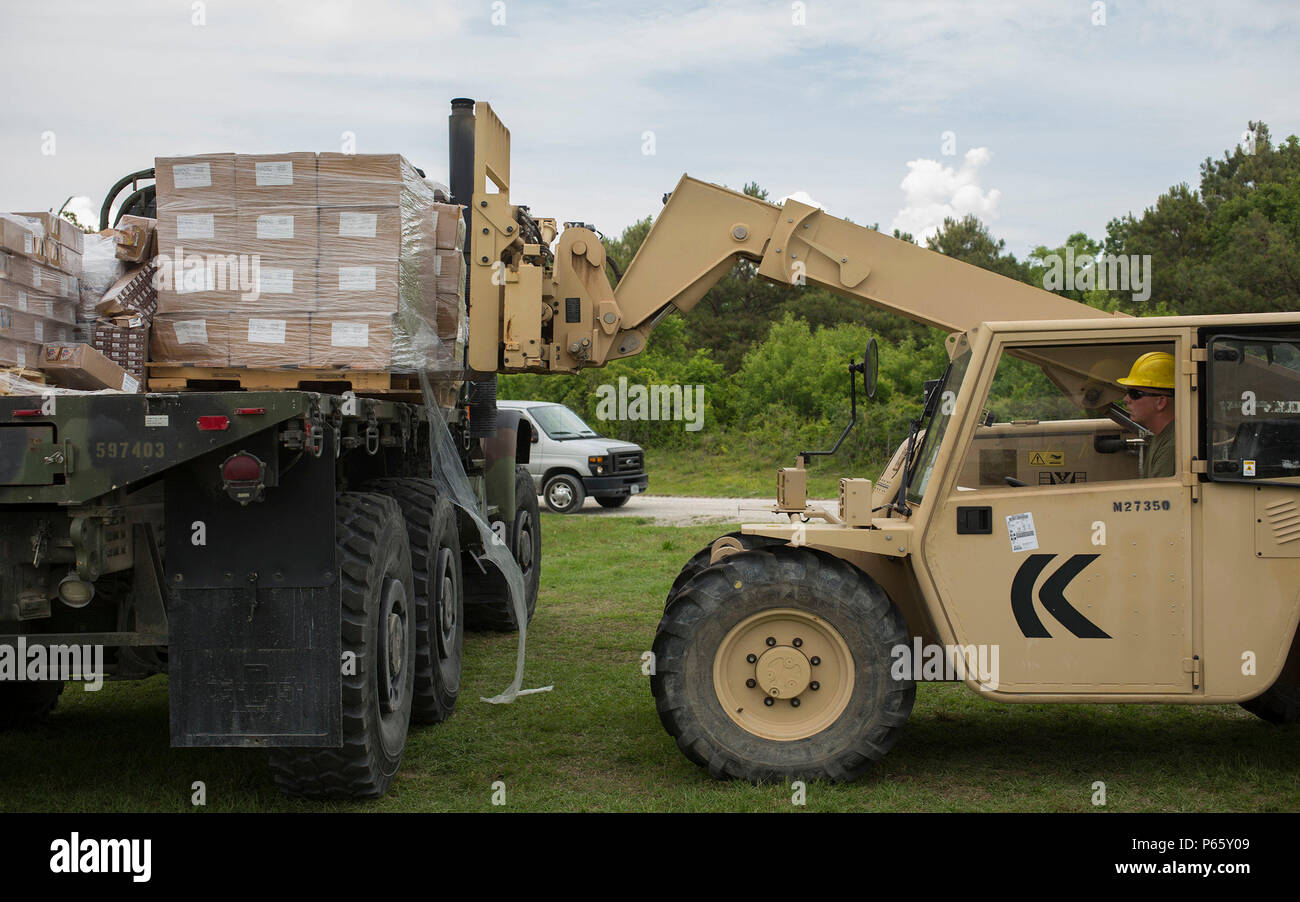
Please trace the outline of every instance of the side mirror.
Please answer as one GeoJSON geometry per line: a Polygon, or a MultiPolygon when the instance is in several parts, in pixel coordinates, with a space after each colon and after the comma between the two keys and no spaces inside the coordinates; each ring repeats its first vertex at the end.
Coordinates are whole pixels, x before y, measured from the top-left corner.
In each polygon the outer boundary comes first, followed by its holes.
{"type": "Polygon", "coordinates": [[[864,393],[868,399],[873,399],[876,393],[879,369],[879,354],[876,339],[873,337],[868,340],[861,366],[864,382],[864,393]]]}
{"type": "Polygon", "coordinates": [[[533,427],[530,431],[530,443],[534,443],[534,444],[539,442],[539,436],[538,431],[533,427]]]}

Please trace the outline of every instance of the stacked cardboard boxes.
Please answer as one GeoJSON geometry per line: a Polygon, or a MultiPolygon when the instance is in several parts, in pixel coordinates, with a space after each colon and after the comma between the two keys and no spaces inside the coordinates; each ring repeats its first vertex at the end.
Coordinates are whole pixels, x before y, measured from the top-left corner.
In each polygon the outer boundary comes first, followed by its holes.
{"type": "Polygon", "coordinates": [[[459,369],[464,337],[463,220],[458,206],[437,203],[431,187],[401,155],[291,154],[257,156],[222,154],[157,159],[161,280],[151,359],[195,365],[264,367],[301,366],[403,371],[459,369]]]}
{"type": "Polygon", "coordinates": [[[81,254],[80,250],[81,232],[68,223],[50,214],[4,214],[0,215],[0,365],[36,367],[40,362],[40,345],[46,342],[65,341],[73,338],[81,254]]]}

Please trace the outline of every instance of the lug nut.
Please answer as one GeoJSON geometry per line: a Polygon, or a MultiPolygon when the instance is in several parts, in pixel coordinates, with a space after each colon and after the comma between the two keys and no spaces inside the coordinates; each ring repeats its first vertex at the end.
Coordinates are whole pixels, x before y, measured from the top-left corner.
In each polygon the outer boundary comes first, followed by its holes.
{"type": "Polygon", "coordinates": [[[770,697],[765,697],[764,702],[765,706],[771,707],[774,703],[774,698],[770,697]]]}
{"type": "Polygon", "coordinates": [[[756,684],[756,679],[750,678],[746,680],[746,688],[755,688],[756,684]]]}
{"type": "Polygon", "coordinates": [[[752,664],[757,662],[757,656],[751,653],[746,658],[747,662],[752,664]]]}
{"type": "Polygon", "coordinates": [[[819,690],[820,686],[819,681],[810,681],[809,688],[814,691],[819,690]]]}
{"type": "Polygon", "coordinates": [[[775,646],[776,642],[775,638],[770,636],[765,640],[768,647],[772,647],[770,646],[775,646]]]}
{"type": "Polygon", "coordinates": [[[802,638],[794,638],[792,642],[793,646],[797,648],[802,646],[803,642],[802,638]]]}
{"type": "Polygon", "coordinates": [[[791,707],[799,707],[801,701],[797,698],[791,698],[791,707]]]}
{"type": "Polygon", "coordinates": [[[810,663],[814,666],[820,665],[821,661],[820,657],[814,656],[810,659],[810,663]]]}

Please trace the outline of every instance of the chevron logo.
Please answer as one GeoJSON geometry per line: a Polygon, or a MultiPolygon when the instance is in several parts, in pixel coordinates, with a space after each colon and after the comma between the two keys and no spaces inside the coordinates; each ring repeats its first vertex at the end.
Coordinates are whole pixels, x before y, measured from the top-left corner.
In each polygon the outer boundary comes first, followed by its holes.
{"type": "MultiPolygon", "coordinates": [[[[1038,595],[1044,609],[1063,626],[1078,638],[1096,638],[1107,639],[1112,638],[1068,603],[1064,595],[1065,590],[1074,579],[1100,555],[1096,554],[1077,554],[1071,556],[1047,579],[1038,595]]],[[[1057,554],[1034,554],[1027,557],[1017,572],[1011,587],[1011,605],[1016,622],[1026,638],[1053,638],[1041,621],[1033,605],[1033,588],[1039,576],[1057,554]]]]}

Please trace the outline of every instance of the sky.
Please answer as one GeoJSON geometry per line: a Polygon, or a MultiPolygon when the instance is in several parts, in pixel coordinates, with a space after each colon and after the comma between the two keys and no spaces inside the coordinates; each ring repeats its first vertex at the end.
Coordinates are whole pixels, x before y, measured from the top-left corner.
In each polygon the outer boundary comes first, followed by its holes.
{"type": "Polygon", "coordinates": [[[531,2],[527,0],[246,2],[242,0],[4,0],[0,6],[0,54],[7,80],[0,123],[0,210],[56,209],[71,195],[96,211],[111,183],[162,156],[182,153],[335,151],[352,135],[356,152],[399,153],[445,182],[448,100],[459,95],[488,101],[512,132],[512,198],[538,215],[589,222],[610,236],[656,210],[683,173],[736,188],[754,180],[776,197],[810,197],[838,217],[930,235],[946,215],[978,214],[1019,258],[1039,244],[1059,245],[1074,231],[1101,238],[1111,217],[1140,212],[1173,184],[1198,181],[1199,163],[1236,145],[1251,119],[1267,122],[1275,140],[1300,132],[1300,3],[1248,1],[1186,2],[1107,0],[936,2],[531,2]]]}

